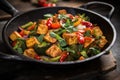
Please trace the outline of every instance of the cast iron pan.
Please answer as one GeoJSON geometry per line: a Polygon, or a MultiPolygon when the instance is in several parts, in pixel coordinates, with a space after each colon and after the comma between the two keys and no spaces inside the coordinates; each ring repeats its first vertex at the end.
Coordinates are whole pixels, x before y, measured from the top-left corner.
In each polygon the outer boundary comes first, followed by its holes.
{"type": "Polygon", "coordinates": [[[111,22],[110,23],[110,19],[112,15],[112,14],[114,11],[114,7],[111,5],[107,3],[101,2],[90,2],[82,6],[82,8],[78,8],[64,7],[52,7],[44,8],[40,8],[25,12],[21,14],[20,15],[18,10],[17,10],[5,0],[0,0],[0,2],[6,4],[2,7],[1,8],[3,9],[7,12],[13,16],[6,24],[4,27],[2,34],[3,40],[6,45],[11,51],[11,52],[15,54],[16,55],[9,55],[1,53],[0,54],[1,55],[0,58],[3,59],[13,60],[24,61],[37,62],[42,64],[57,65],[64,65],[79,64],[85,62],[90,61],[97,58],[106,53],[110,50],[114,43],[116,39],[116,32],[115,28],[111,22]],[[14,50],[13,50],[11,45],[10,43],[9,36],[13,31],[18,30],[18,28],[19,26],[24,24],[30,21],[36,21],[41,18],[43,18],[43,15],[47,13],[52,13],[52,14],[56,13],[56,12],[61,9],[65,9],[70,13],[74,15],[78,13],[84,13],[88,16],[90,17],[92,23],[97,23],[101,28],[108,41],[108,43],[104,48],[102,52],[97,55],[94,56],[81,61],[74,61],[59,63],[61,62],[46,62],[40,61],[33,59],[27,57],[23,55],[18,53],[14,50]],[[111,9],[107,16],[105,17],[95,12],[88,10],[87,9],[88,6],[92,5],[95,4],[105,5],[111,8],[111,9]]]}

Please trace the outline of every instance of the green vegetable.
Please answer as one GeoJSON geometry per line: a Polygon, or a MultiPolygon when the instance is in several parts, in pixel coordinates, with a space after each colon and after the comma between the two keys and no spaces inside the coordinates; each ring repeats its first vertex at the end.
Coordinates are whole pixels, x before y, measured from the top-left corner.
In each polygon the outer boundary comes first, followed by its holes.
{"type": "Polygon", "coordinates": [[[100,50],[94,47],[91,47],[90,49],[89,47],[90,53],[95,55],[100,53],[100,50]]]}
{"type": "Polygon", "coordinates": [[[23,53],[23,49],[19,47],[19,48],[16,49],[18,53],[22,54],[23,53]]]}
{"type": "Polygon", "coordinates": [[[31,36],[35,36],[38,35],[35,30],[31,31],[30,30],[29,37],[31,36]]]}
{"type": "Polygon", "coordinates": [[[42,34],[38,37],[37,38],[39,42],[43,42],[44,34],[42,34]]]}
{"type": "Polygon", "coordinates": [[[35,44],[34,46],[34,50],[40,55],[45,55],[46,53],[45,54],[46,50],[50,47],[50,44],[45,42],[40,43],[42,44],[35,44]]]}
{"type": "Polygon", "coordinates": [[[53,16],[53,14],[45,14],[44,16],[45,18],[49,18],[53,16]]]}
{"type": "Polygon", "coordinates": [[[68,47],[62,49],[73,54],[75,54],[75,51],[68,47]]]}
{"type": "Polygon", "coordinates": [[[84,33],[84,36],[86,36],[90,37],[91,36],[91,32],[92,31],[88,30],[84,33]]]}
{"type": "Polygon", "coordinates": [[[72,21],[69,19],[68,18],[65,24],[62,24],[62,27],[68,32],[72,32],[77,31],[77,28],[74,27],[72,21]]]}
{"type": "Polygon", "coordinates": [[[83,13],[84,14],[79,14],[80,17],[86,21],[90,21],[90,18],[83,13]]]}
{"type": "Polygon", "coordinates": [[[87,52],[84,50],[80,52],[83,57],[88,58],[87,52]]]}
{"type": "Polygon", "coordinates": [[[12,48],[14,49],[19,53],[23,53],[23,52],[26,48],[25,40],[21,38],[18,38],[17,41],[16,45],[12,48]]]}
{"type": "Polygon", "coordinates": [[[83,46],[84,45],[80,44],[78,46],[78,50],[80,53],[83,49],[83,46]]]}
{"type": "Polygon", "coordinates": [[[58,57],[48,59],[52,62],[56,62],[59,61],[59,60],[61,56],[56,56],[58,57]]]}
{"type": "Polygon", "coordinates": [[[60,57],[61,56],[59,56],[52,58],[47,57],[43,56],[41,57],[43,61],[51,62],[55,62],[59,61],[60,57]]]}
{"type": "Polygon", "coordinates": [[[61,47],[63,47],[67,45],[66,41],[64,41],[66,40],[62,38],[57,34],[53,32],[50,32],[50,36],[56,38],[58,41],[61,47]]]}
{"type": "Polygon", "coordinates": [[[33,22],[29,22],[21,26],[21,28],[27,28],[32,25],[33,25],[33,22]]]}
{"type": "Polygon", "coordinates": [[[59,14],[58,17],[58,19],[67,19],[67,16],[63,14],[59,14]]]}

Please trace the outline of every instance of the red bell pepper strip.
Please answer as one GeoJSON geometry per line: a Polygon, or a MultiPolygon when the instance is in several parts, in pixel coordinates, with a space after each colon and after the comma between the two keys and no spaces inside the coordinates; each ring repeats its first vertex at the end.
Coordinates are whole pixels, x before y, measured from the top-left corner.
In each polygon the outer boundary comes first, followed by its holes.
{"type": "Polygon", "coordinates": [[[83,33],[84,35],[85,31],[83,30],[79,30],[75,33],[77,34],[78,43],[80,44],[84,44],[85,41],[83,33]]]}
{"type": "Polygon", "coordinates": [[[61,53],[60,62],[64,62],[65,60],[68,56],[67,52],[66,52],[62,54],[61,53]]]}
{"type": "Polygon", "coordinates": [[[87,21],[82,21],[81,24],[86,26],[88,28],[92,28],[93,26],[93,24],[87,21]]]}
{"type": "Polygon", "coordinates": [[[49,18],[46,23],[46,24],[50,30],[52,24],[52,20],[53,19],[49,18]]]}
{"type": "Polygon", "coordinates": [[[24,30],[22,30],[18,33],[23,37],[24,35],[24,30]]]}
{"type": "Polygon", "coordinates": [[[54,22],[56,23],[52,23],[51,26],[52,29],[57,29],[61,27],[60,23],[58,22],[54,22]]]}
{"type": "Polygon", "coordinates": [[[36,25],[36,22],[34,22],[32,26],[31,24],[31,26],[26,29],[29,30],[29,31],[34,29],[36,25]]]}
{"type": "Polygon", "coordinates": [[[38,60],[42,59],[39,57],[41,56],[36,55],[35,56],[34,58],[38,60]]]}
{"type": "Polygon", "coordinates": [[[78,41],[80,44],[84,44],[85,40],[83,36],[78,36],[78,41]]]}
{"type": "Polygon", "coordinates": [[[16,45],[17,41],[13,41],[12,44],[13,47],[16,45]]]}

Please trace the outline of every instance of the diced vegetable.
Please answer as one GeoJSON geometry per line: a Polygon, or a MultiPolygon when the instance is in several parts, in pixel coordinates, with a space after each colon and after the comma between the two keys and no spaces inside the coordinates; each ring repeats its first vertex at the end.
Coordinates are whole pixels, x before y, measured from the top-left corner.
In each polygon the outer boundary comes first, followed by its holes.
{"type": "Polygon", "coordinates": [[[80,52],[81,55],[86,58],[88,57],[87,52],[84,50],[80,52]]]}
{"type": "Polygon", "coordinates": [[[36,23],[35,21],[32,25],[27,28],[28,31],[33,30],[34,30],[35,26],[36,28],[36,23]]]}
{"type": "Polygon", "coordinates": [[[89,53],[93,54],[94,55],[100,53],[100,50],[94,47],[93,47],[89,49],[89,53]]]}
{"type": "Polygon", "coordinates": [[[64,62],[67,57],[68,57],[68,53],[64,51],[64,53],[63,51],[60,58],[60,62],[64,62]]]}
{"type": "Polygon", "coordinates": [[[80,56],[79,60],[83,60],[86,59],[82,56],[80,56]]]}
{"type": "Polygon", "coordinates": [[[56,57],[61,55],[62,51],[57,45],[53,44],[50,48],[49,47],[47,51],[46,49],[46,54],[52,57],[56,57]]]}
{"type": "Polygon", "coordinates": [[[52,23],[52,22],[51,18],[49,18],[46,23],[46,24],[50,30],[52,23]]]}
{"type": "Polygon", "coordinates": [[[63,47],[67,45],[65,40],[62,38],[57,34],[53,32],[50,32],[50,36],[51,36],[57,39],[61,47],[62,46],[63,47]]]}
{"type": "Polygon", "coordinates": [[[49,18],[53,16],[53,14],[45,14],[44,16],[45,18],[49,18]]]}
{"type": "Polygon", "coordinates": [[[85,37],[84,47],[86,48],[87,47],[96,39],[89,37],[85,37]]]}
{"type": "Polygon", "coordinates": [[[42,43],[45,35],[43,34],[42,34],[38,37],[37,38],[40,43],[42,43]]]}
{"type": "Polygon", "coordinates": [[[37,54],[41,55],[45,55],[46,54],[46,50],[50,47],[50,44],[45,42],[40,43],[42,44],[36,44],[34,45],[34,49],[37,53],[37,54]]]}
{"type": "Polygon", "coordinates": [[[97,26],[98,27],[94,27],[92,33],[95,37],[102,36],[103,34],[102,30],[97,26]]]}
{"type": "Polygon", "coordinates": [[[33,24],[33,22],[29,22],[21,26],[21,28],[25,28],[24,29],[29,27],[30,26],[34,25],[33,24]]]}
{"type": "Polygon", "coordinates": [[[77,26],[81,23],[82,19],[81,18],[77,18],[79,19],[75,22],[74,23],[73,25],[76,27],[77,26]]]}
{"type": "Polygon", "coordinates": [[[87,21],[82,21],[81,24],[86,26],[88,28],[92,28],[93,26],[93,24],[87,21]]]}
{"type": "Polygon", "coordinates": [[[41,24],[39,24],[37,31],[38,34],[46,34],[48,31],[48,26],[41,24]]]}
{"type": "Polygon", "coordinates": [[[33,48],[28,48],[30,49],[26,49],[23,54],[23,55],[27,56],[31,58],[34,58],[37,54],[34,50],[33,48]]]}
{"type": "Polygon", "coordinates": [[[44,38],[47,42],[54,43],[58,40],[55,39],[57,38],[51,37],[51,32],[48,32],[44,37],[44,38]]]}
{"type": "Polygon", "coordinates": [[[14,41],[18,38],[22,38],[22,36],[16,31],[14,31],[11,35],[10,33],[10,38],[13,42],[14,41]]]}
{"type": "Polygon", "coordinates": [[[66,41],[68,45],[77,44],[77,37],[76,33],[63,33],[62,37],[63,35],[63,37],[66,41]]]}
{"type": "Polygon", "coordinates": [[[52,23],[51,26],[52,29],[57,29],[61,27],[60,23],[58,22],[54,22],[56,23],[52,23]]]}
{"type": "Polygon", "coordinates": [[[43,56],[40,58],[44,61],[51,62],[58,62],[60,58],[60,56],[54,57],[55,58],[50,58],[43,56]]]}
{"type": "Polygon", "coordinates": [[[30,37],[32,38],[28,38],[26,41],[26,46],[29,48],[33,47],[35,44],[40,44],[40,42],[34,37],[30,37]]]}
{"type": "Polygon", "coordinates": [[[99,45],[98,43],[99,47],[103,48],[108,41],[107,40],[105,37],[106,36],[102,36],[99,41],[99,45]]]}

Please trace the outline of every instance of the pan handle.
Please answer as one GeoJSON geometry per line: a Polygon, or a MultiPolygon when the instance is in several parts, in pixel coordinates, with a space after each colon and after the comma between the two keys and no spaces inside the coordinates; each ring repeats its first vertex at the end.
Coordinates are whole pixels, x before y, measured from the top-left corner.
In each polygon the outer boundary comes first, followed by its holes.
{"type": "Polygon", "coordinates": [[[13,16],[17,15],[19,12],[19,11],[12,6],[7,0],[0,0],[0,9],[1,9],[6,12],[13,16]]]}
{"type": "Polygon", "coordinates": [[[88,9],[88,7],[92,5],[97,4],[108,6],[111,8],[111,9],[107,15],[105,16],[110,20],[112,16],[115,9],[116,8],[112,5],[108,3],[99,1],[91,1],[93,2],[89,2],[85,4],[84,4],[81,6],[79,7],[83,8],[88,9]]]}

